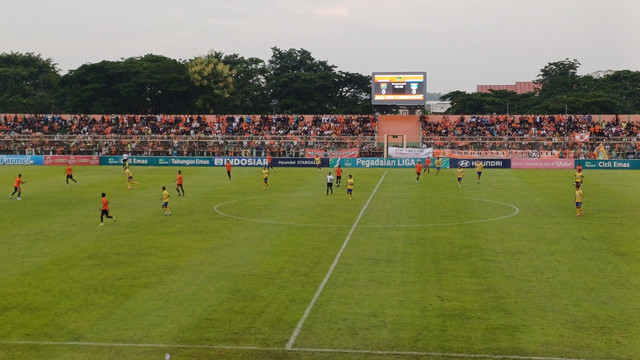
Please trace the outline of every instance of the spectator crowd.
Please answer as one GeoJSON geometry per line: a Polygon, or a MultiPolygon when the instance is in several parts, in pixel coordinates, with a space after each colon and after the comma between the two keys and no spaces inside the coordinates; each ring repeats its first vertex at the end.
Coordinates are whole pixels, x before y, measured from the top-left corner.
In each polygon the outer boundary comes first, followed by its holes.
{"type": "MultiPolygon", "coordinates": [[[[276,156],[304,156],[304,148],[309,147],[331,150],[350,148],[358,148],[365,153],[376,153],[375,137],[377,130],[377,117],[369,115],[325,115],[321,116],[277,115],[252,116],[248,115],[207,116],[157,115],[103,115],[99,116],[77,115],[72,116],[48,115],[5,115],[0,118],[0,136],[6,140],[19,138],[30,138],[27,143],[18,143],[17,147],[30,147],[44,153],[57,153],[117,154],[125,152],[143,155],[199,155],[262,156],[268,151],[276,156]],[[124,137],[132,140],[123,142],[124,137]]],[[[16,142],[0,141],[0,151],[4,153],[15,152],[16,142]]]]}
{"type": "MultiPolygon", "coordinates": [[[[263,156],[269,153],[273,156],[298,157],[305,156],[305,148],[334,150],[359,148],[362,157],[382,156],[383,150],[378,144],[377,135],[378,118],[372,115],[219,115],[211,116],[159,115],[29,115],[5,114],[0,117],[0,153],[22,153],[30,149],[39,154],[90,154],[113,155],[125,153],[140,155],[207,156],[263,156]]],[[[567,153],[568,149],[575,156],[587,157],[592,153],[597,142],[603,142],[614,156],[640,150],[640,124],[615,117],[607,120],[589,115],[481,115],[465,116],[439,115],[433,116],[421,115],[420,120],[422,146],[443,149],[482,150],[555,150],[567,153]],[[592,142],[574,141],[575,134],[588,134],[592,142]]]]}
{"type": "Polygon", "coordinates": [[[421,116],[421,128],[423,137],[451,137],[538,137],[542,138],[553,137],[557,138],[570,136],[576,133],[588,133],[592,136],[604,138],[619,137],[635,137],[639,135],[640,123],[629,123],[616,116],[610,121],[594,119],[592,115],[521,115],[517,117],[512,115],[473,115],[467,119],[465,115],[457,117],[444,116],[438,120],[432,119],[427,116],[421,116]]]}

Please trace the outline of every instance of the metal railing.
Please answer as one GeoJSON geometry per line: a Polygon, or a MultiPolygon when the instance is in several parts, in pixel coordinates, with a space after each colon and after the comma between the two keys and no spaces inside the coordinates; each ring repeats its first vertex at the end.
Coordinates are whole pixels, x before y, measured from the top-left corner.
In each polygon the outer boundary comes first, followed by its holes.
{"type": "Polygon", "coordinates": [[[27,135],[0,135],[0,154],[24,154],[28,152],[37,155],[117,155],[125,153],[141,156],[266,156],[267,152],[276,157],[304,157],[306,148],[333,150],[359,148],[361,156],[374,157],[381,156],[382,150],[377,147],[376,138],[371,136],[348,137],[340,136],[228,136],[219,135],[199,136],[121,135],[27,135]]]}
{"type": "MultiPolygon", "coordinates": [[[[304,157],[306,148],[330,150],[359,148],[361,157],[382,157],[384,153],[383,144],[373,136],[348,137],[340,136],[228,136],[220,135],[207,136],[113,135],[21,135],[0,135],[0,154],[22,154],[29,153],[37,155],[118,155],[126,153],[142,156],[265,156],[268,152],[275,157],[304,157]]],[[[611,158],[628,158],[630,154],[640,153],[640,137],[620,137],[612,138],[591,136],[589,142],[576,142],[573,137],[519,137],[515,136],[495,137],[441,137],[431,136],[422,138],[421,146],[439,149],[481,151],[527,150],[546,151],[562,150],[585,157],[602,143],[611,158]]]]}

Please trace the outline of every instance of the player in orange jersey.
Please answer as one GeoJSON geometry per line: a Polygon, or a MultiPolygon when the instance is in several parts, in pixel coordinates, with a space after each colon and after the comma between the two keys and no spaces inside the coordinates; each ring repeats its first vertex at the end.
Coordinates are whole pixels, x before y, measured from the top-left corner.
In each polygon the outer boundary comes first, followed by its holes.
{"type": "Polygon", "coordinates": [[[69,180],[73,180],[76,184],[77,182],[73,177],[72,168],[69,162],[67,162],[66,171],[65,169],[66,175],[66,182],[67,186],[69,184],[69,180]]]}
{"type": "Polygon", "coordinates": [[[181,173],[181,171],[178,171],[177,177],[174,181],[176,184],[176,191],[178,192],[178,196],[183,196],[185,195],[183,187],[183,177],[181,173]],[[181,192],[182,190],[182,194],[181,192]]]}
{"type": "Polygon", "coordinates": [[[225,167],[226,167],[226,171],[228,176],[228,179],[231,180],[231,172],[232,166],[230,160],[227,160],[225,167]]]}
{"type": "Polygon", "coordinates": [[[17,200],[21,200],[21,184],[23,184],[27,182],[22,180],[22,176],[20,173],[16,178],[14,184],[14,192],[11,194],[10,199],[12,199],[14,194],[18,193],[17,200]]]}
{"type": "Polygon", "coordinates": [[[102,192],[101,197],[102,197],[101,204],[101,209],[100,207],[101,215],[100,217],[101,223],[98,225],[103,227],[104,223],[103,221],[105,216],[110,219],[113,219],[113,221],[116,221],[115,217],[110,216],[109,211],[109,202],[106,198],[106,194],[102,192]]]}

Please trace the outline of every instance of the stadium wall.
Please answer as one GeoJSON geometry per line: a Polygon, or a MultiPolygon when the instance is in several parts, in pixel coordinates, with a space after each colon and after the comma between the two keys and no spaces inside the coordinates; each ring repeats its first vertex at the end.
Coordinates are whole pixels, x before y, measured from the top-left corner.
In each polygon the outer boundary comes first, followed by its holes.
{"type": "Polygon", "coordinates": [[[385,138],[388,135],[406,135],[407,147],[418,147],[421,145],[420,138],[420,132],[421,134],[419,116],[415,115],[379,115],[377,128],[378,138],[377,140],[379,144],[384,144],[385,138]]]}

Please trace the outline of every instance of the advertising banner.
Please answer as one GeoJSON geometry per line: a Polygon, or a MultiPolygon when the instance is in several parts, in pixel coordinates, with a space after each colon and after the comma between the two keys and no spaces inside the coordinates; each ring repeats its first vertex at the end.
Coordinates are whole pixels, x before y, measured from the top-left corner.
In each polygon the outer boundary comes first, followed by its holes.
{"type": "MultiPolygon", "coordinates": [[[[222,167],[226,165],[227,160],[230,161],[232,166],[245,167],[264,167],[268,165],[266,158],[258,157],[214,157],[213,160],[213,166],[222,167]]],[[[276,158],[272,158],[272,165],[275,166],[276,158]]]]}
{"type": "Polygon", "coordinates": [[[150,159],[157,159],[157,164],[152,164],[159,166],[193,166],[200,167],[213,166],[213,158],[209,157],[153,157],[150,159]]]}
{"type": "Polygon", "coordinates": [[[432,148],[419,149],[417,148],[404,148],[394,147],[388,146],[388,156],[394,158],[422,158],[433,157],[434,152],[432,148]]]}
{"type": "MultiPolygon", "coordinates": [[[[134,157],[129,157],[128,162],[131,166],[213,166],[214,160],[210,157],[146,157],[132,156],[134,157]]],[[[122,165],[122,156],[100,156],[99,161],[100,165],[122,165]]]]}
{"type": "Polygon", "coordinates": [[[520,168],[521,169],[572,169],[575,167],[575,163],[573,159],[527,159],[515,158],[511,160],[511,168],[514,169],[520,168]]]}
{"type": "Polygon", "coordinates": [[[484,168],[511,168],[511,159],[450,159],[450,168],[457,168],[459,165],[463,168],[475,168],[475,161],[480,161],[483,165],[484,168]]]}
{"type": "MultiPolygon", "coordinates": [[[[272,165],[275,167],[316,167],[315,158],[272,158],[272,165]]],[[[321,167],[330,167],[330,159],[326,158],[321,158],[321,167]]]]}
{"type": "Polygon", "coordinates": [[[612,169],[631,170],[631,169],[635,170],[640,169],[640,160],[607,160],[579,159],[575,161],[576,166],[581,165],[585,169],[606,169],[610,170],[612,169]]]}
{"type": "MultiPolygon", "coordinates": [[[[337,158],[335,159],[331,159],[330,164],[331,167],[335,167],[339,165],[342,167],[377,168],[414,168],[418,161],[420,161],[424,164],[424,158],[357,158],[353,159],[349,158],[337,158]]],[[[448,159],[442,159],[444,169],[448,166],[448,159]]],[[[434,169],[434,160],[432,160],[430,167],[434,169]]]]}
{"type": "MultiPolygon", "coordinates": [[[[533,150],[498,150],[484,151],[462,150],[440,149],[434,149],[434,157],[448,157],[460,159],[474,159],[478,158],[489,159],[497,159],[530,158],[534,159],[541,158],[560,158],[560,153],[556,150],[547,151],[533,150]]],[[[573,157],[573,151],[569,151],[567,155],[569,157],[573,157]]]]}
{"type": "Polygon", "coordinates": [[[43,155],[0,155],[0,165],[43,165],[43,155]]]}
{"type": "Polygon", "coordinates": [[[122,157],[120,156],[100,156],[99,159],[99,165],[118,165],[122,166],[122,157]]]}
{"type": "Polygon", "coordinates": [[[359,148],[346,149],[340,150],[330,150],[326,151],[321,149],[311,149],[305,148],[305,156],[308,158],[315,158],[316,156],[325,157],[350,158],[355,158],[359,156],[359,148]]]}
{"type": "Polygon", "coordinates": [[[54,166],[58,165],[60,166],[65,165],[68,163],[71,165],[90,165],[94,166],[96,165],[100,165],[100,157],[97,155],[44,155],[44,165],[49,165],[54,166]]]}

